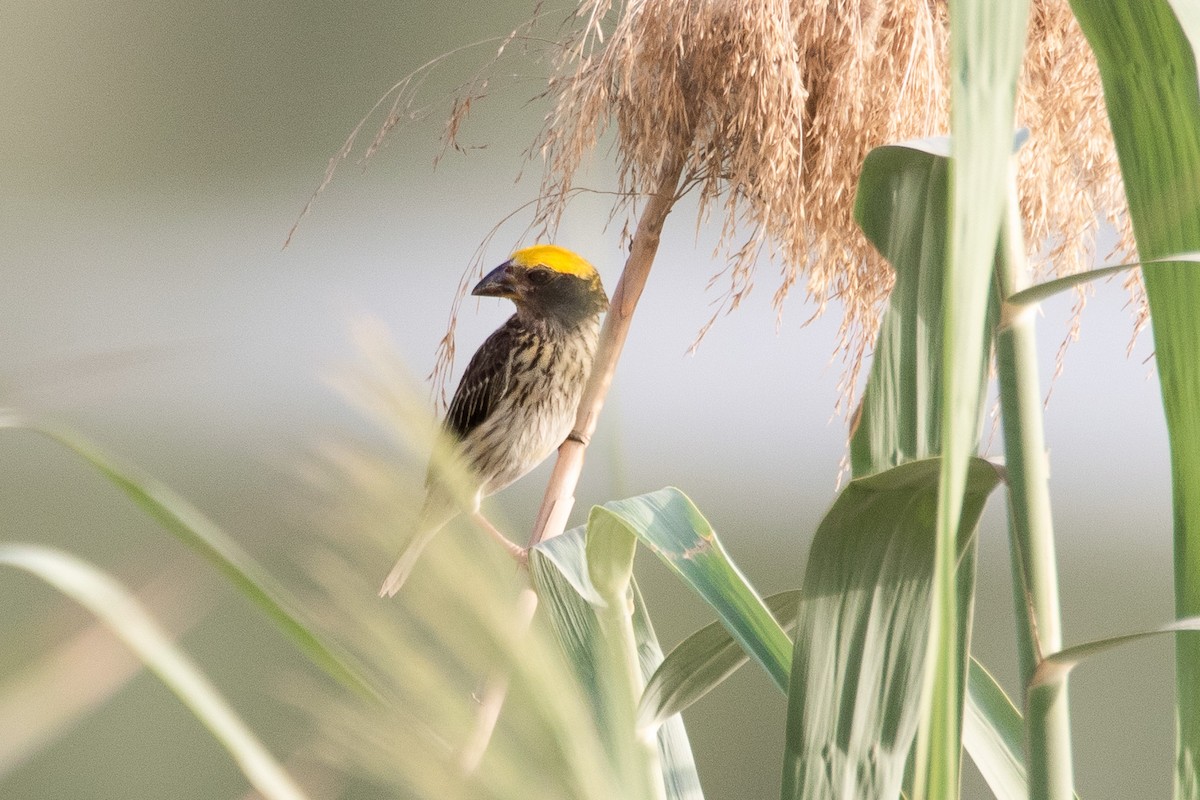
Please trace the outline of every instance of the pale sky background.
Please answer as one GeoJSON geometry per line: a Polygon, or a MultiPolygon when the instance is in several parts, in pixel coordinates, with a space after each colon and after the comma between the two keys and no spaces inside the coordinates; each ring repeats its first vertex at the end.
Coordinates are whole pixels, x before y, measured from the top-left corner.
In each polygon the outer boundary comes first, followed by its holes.
{"type": "MultiPolygon", "coordinates": [[[[9,0],[0,29],[0,401],[63,421],[188,495],[269,564],[286,562],[290,471],[317,442],[330,437],[375,435],[321,378],[353,358],[349,322],[368,314],[384,321],[416,376],[428,374],[461,272],[490,228],[537,191],[537,164],[513,185],[543,107],[526,103],[545,67],[527,62],[470,116],[464,140],[476,148],[433,165],[449,92],[489,58],[490,44],[455,58],[427,84],[431,117],[400,129],[365,170],[348,161],[284,252],[282,240],[347,133],[387,88],[408,72],[452,47],[506,33],[531,12],[522,1],[456,10],[434,2],[107,2],[9,0]]],[[[744,570],[764,593],[799,586],[808,538],[834,496],[846,425],[833,413],[842,366],[831,360],[839,308],[805,327],[813,308],[795,293],[778,321],[769,304],[777,279],[768,267],[742,309],[719,321],[693,357],[685,354],[720,293],[704,286],[722,265],[712,258],[713,238],[684,207],[673,215],[632,331],[577,505],[678,485],[705,511],[744,570]]],[[[1170,516],[1167,449],[1148,332],[1126,356],[1132,321],[1118,282],[1098,285],[1047,410],[1068,642],[1158,625],[1171,617],[1170,516]]],[[[179,549],[68,456],[27,435],[5,433],[0,439],[0,538],[55,543],[123,574],[142,575],[179,549]]],[[[1171,647],[1165,640],[1083,666],[1074,680],[1078,787],[1084,797],[1163,796],[1170,790],[1171,736],[1171,647]]],[[[66,796],[70,774],[90,773],[92,797],[193,796],[152,765],[195,756],[217,774],[232,767],[149,681],[140,679],[88,723],[0,782],[0,794],[31,799],[66,796]],[[145,771],[122,776],[122,763],[145,771]]],[[[748,668],[686,716],[709,800],[777,796],[784,705],[766,679],[748,668]]],[[[982,531],[976,651],[1011,688],[1015,671],[1006,539],[997,496],[982,531]]],[[[64,630],[39,621],[66,605],[31,581],[0,582],[0,640],[18,643],[0,656],[0,678],[64,630]]],[[[591,257],[611,290],[622,265],[604,197],[585,197],[569,211],[557,241],[591,257]]],[[[643,562],[644,587],[666,646],[712,618],[662,570],[643,562]]],[[[459,330],[458,372],[478,342],[510,313],[501,302],[465,302],[459,330]]],[[[1069,316],[1069,301],[1049,303],[1039,333],[1046,381],[1069,316]]],[[[532,512],[541,489],[540,471],[498,500],[514,519],[532,512]]],[[[505,226],[486,251],[485,265],[502,262],[525,224],[505,226]]],[[[210,630],[189,642],[221,677],[220,633],[210,630]]],[[[601,150],[590,179],[597,190],[611,189],[611,152],[601,150]]]]}

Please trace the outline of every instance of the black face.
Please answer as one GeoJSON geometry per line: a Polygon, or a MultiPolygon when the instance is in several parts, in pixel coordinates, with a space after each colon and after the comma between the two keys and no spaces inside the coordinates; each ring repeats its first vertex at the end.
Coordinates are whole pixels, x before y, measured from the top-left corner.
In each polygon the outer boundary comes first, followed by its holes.
{"type": "Polygon", "coordinates": [[[525,270],[518,282],[524,285],[518,303],[540,315],[572,322],[597,314],[607,308],[607,299],[597,277],[593,282],[571,274],[560,273],[543,266],[536,266],[525,270]]]}
{"type": "Polygon", "coordinates": [[[556,277],[574,277],[570,276],[560,275],[547,267],[541,266],[536,266],[526,271],[526,278],[531,286],[535,288],[546,286],[554,282],[556,277]]]}
{"type": "Polygon", "coordinates": [[[571,324],[607,309],[608,302],[597,275],[588,280],[572,274],[561,273],[542,265],[525,267],[506,262],[488,274],[472,291],[474,295],[510,298],[522,309],[541,317],[557,319],[571,324]]]}

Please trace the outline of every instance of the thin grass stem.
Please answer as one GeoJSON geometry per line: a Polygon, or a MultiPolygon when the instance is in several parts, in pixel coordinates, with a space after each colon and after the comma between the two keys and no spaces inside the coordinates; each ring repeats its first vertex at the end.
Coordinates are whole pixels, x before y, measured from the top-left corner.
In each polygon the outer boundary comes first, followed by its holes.
{"type": "Polygon", "coordinates": [[[677,191],[685,161],[684,152],[678,152],[662,171],[657,191],[651,196],[638,222],[624,270],[613,293],[610,306],[601,333],[596,357],[578,409],[573,435],[562,444],[533,528],[529,544],[530,549],[542,540],[562,533],[574,503],[574,493],[582,468],[587,443],[593,435],[625,341],[637,303],[643,290],[657,251],[664,223],[677,198],[677,191]]]}
{"type": "MultiPolygon", "coordinates": [[[[1027,685],[1043,655],[1062,648],[1062,631],[1055,547],[1048,480],[1049,472],[1043,424],[1043,400],[1039,381],[1033,308],[1026,308],[1006,319],[998,332],[996,357],[1009,492],[1009,522],[1021,679],[1027,685]]],[[[1031,689],[1026,696],[1025,728],[1029,770],[1029,795],[1032,800],[1071,800],[1074,787],[1067,686],[1065,680],[1053,686],[1031,689]]],[[[1026,286],[1029,276],[1014,183],[1001,234],[996,274],[1002,301],[1026,286]]]]}

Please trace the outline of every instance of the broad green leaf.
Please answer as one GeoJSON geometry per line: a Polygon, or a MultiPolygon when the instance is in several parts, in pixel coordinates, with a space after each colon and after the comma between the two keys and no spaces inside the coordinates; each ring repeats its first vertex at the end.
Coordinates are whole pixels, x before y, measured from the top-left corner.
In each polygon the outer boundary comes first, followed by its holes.
{"type": "MultiPolygon", "coordinates": [[[[585,560],[584,545],[573,537],[554,537],[538,545],[531,560],[535,577],[543,583],[552,610],[551,620],[583,682],[601,697],[604,691],[594,666],[602,653],[596,650],[596,638],[602,635],[596,620],[612,602],[611,589],[595,585],[620,579],[627,547],[615,530],[623,530],[630,541],[636,537],[707,601],[742,648],[753,655],[782,688],[786,684],[792,645],[765,605],[728,556],[711,526],[690,500],[677,489],[669,488],[653,493],[592,508],[589,519],[585,560]],[[615,576],[608,569],[619,563],[615,576]],[[611,558],[609,568],[599,562],[611,558]]],[[[676,770],[662,738],[673,730],[676,718],[660,729],[660,755],[665,776],[676,770]]],[[[683,765],[681,791],[689,792],[694,772],[688,747],[675,747],[688,753],[688,762],[683,765]]],[[[655,669],[661,660],[661,652],[652,664],[655,669]]],[[[666,741],[679,741],[679,736],[669,736],[666,741]]]]}
{"type": "MultiPolygon", "coordinates": [[[[609,604],[590,581],[585,528],[577,528],[542,542],[530,554],[530,571],[542,605],[567,658],[592,702],[601,734],[609,737],[605,744],[613,761],[624,750],[611,740],[615,736],[635,736],[631,707],[627,700],[614,696],[611,681],[605,680],[600,671],[609,661],[608,646],[600,616],[609,604]],[[607,723],[614,718],[627,716],[630,720],[628,730],[617,730],[607,723]],[[626,702],[624,709],[614,705],[626,702]]],[[[683,721],[677,717],[662,725],[657,734],[659,764],[667,797],[671,800],[702,800],[703,796],[683,721]]],[[[630,581],[633,610],[632,622],[642,674],[647,677],[654,672],[663,657],[635,582],[630,581]]],[[[616,764],[614,769],[626,775],[633,766],[616,764]]]]}
{"type": "Polygon", "coordinates": [[[591,522],[607,517],[623,525],[660,558],[710,605],[738,642],[761,664],[780,687],[786,686],[792,645],[759,596],[729,557],[709,523],[690,500],[678,489],[666,488],[661,490],[629,499],[610,502],[592,509],[591,522]]]}
{"type": "Polygon", "coordinates": [[[238,589],[267,614],[313,663],[344,685],[364,696],[374,696],[375,692],[346,655],[336,645],[329,643],[294,611],[299,605],[282,586],[226,533],[189,502],[169,488],[120,464],[78,434],[34,423],[0,408],[0,428],[25,429],[41,434],[73,451],[170,532],[206,559],[238,589]]]}
{"type": "Polygon", "coordinates": [[[204,675],[173,643],[130,593],[108,575],[67,553],[36,545],[0,544],[0,563],[33,574],[82,605],[104,622],[181,701],[233,757],[249,781],[263,796],[272,800],[300,800],[306,796],[283,767],[279,764],[204,675]]]}
{"type": "Polygon", "coordinates": [[[896,282],[883,318],[857,425],[850,444],[852,474],[860,478],[909,461],[938,455],[941,449],[940,427],[941,399],[938,390],[942,373],[941,321],[944,308],[943,275],[946,241],[944,218],[947,206],[948,140],[936,139],[874,148],[863,163],[856,200],[855,217],[867,237],[897,271],[896,282]]]}
{"type": "Polygon", "coordinates": [[[914,767],[914,799],[949,798],[958,795],[965,655],[963,647],[969,644],[969,624],[959,613],[960,607],[970,608],[970,599],[961,597],[956,573],[959,524],[964,510],[969,464],[976,448],[982,381],[990,345],[985,326],[993,266],[1007,194],[1017,81],[1024,51],[1029,0],[998,3],[981,0],[950,0],[951,124],[953,163],[948,220],[950,233],[945,264],[941,429],[942,453],[928,651],[929,666],[924,675],[924,717],[918,737],[914,767]]]}
{"type": "MultiPolygon", "coordinates": [[[[945,220],[949,203],[949,139],[933,138],[876,148],[865,161],[856,202],[856,218],[870,240],[896,269],[896,281],[882,325],[857,427],[851,441],[853,476],[863,477],[915,459],[938,455],[942,448],[942,406],[940,389],[944,379],[944,314],[947,305],[945,220]]],[[[957,563],[956,578],[959,653],[966,653],[973,593],[974,551],[957,563]]],[[[913,636],[924,635],[930,623],[928,610],[913,606],[906,618],[894,620],[894,627],[907,626],[913,636]]],[[[911,681],[908,703],[919,704],[924,686],[920,681],[911,681]]],[[[997,308],[991,303],[984,323],[987,329],[993,328],[997,308]]],[[[974,410],[973,430],[978,430],[983,408],[980,402],[974,410]]],[[[977,399],[983,397],[984,374],[979,373],[977,399]]]]}
{"type": "MultiPolygon", "coordinates": [[[[678,644],[665,658],[648,681],[639,706],[638,729],[652,729],[675,714],[680,713],[709,692],[748,662],[749,655],[719,619],[697,631],[678,644]]],[[[765,597],[764,602],[773,616],[785,631],[795,626],[801,591],[792,590],[765,597]]]]}
{"type": "MultiPolygon", "coordinates": [[[[964,747],[998,800],[1025,800],[1029,797],[1023,748],[1023,722],[1019,711],[988,671],[972,658],[970,667],[963,733],[964,747]]],[[[688,637],[671,651],[647,684],[639,713],[639,728],[652,727],[681,712],[713,689],[749,661],[749,657],[719,622],[713,622],[688,637]]],[[[766,597],[764,601],[785,631],[794,628],[799,610],[799,592],[793,590],[766,597]]]]}
{"type": "MultiPolygon", "coordinates": [[[[895,798],[900,791],[908,753],[920,719],[919,698],[926,657],[940,463],[936,458],[911,462],[874,475],[853,480],[841,494],[817,530],[805,575],[790,685],[782,796],[786,798],[895,798]]],[[[972,458],[954,562],[971,556],[975,526],[987,497],[1001,479],[998,470],[986,461],[972,458]]]]}
{"type": "MultiPolygon", "coordinates": [[[[1200,12],[1195,3],[1143,0],[1133,3],[1110,0],[1072,1],[1071,5],[1097,58],[1140,257],[1154,259],[1168,254],[1200,250],[1200,104],[1195,49],[1200,31],[1200,12]]],[[[1200,313],[1200,271],[1191,264],[1163,265],[1145,272],[1145,285],[1153,324],[1154,346],[1170,443],[1173,492],[1176,615],[1182,618],[1200,614],[1200,313]]],[[[1200,640],[1182,636],[1176,643],[1177,733],[1176,798],[1200,798],[1200,640]]]]}

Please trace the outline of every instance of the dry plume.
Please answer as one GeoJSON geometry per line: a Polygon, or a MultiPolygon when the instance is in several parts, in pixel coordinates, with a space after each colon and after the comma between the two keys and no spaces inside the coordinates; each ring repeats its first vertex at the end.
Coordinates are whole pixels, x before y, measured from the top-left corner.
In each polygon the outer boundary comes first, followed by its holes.
{"type": "MultiPolygon", "coordinates": [[[[575,16],[580,24],[563,40],[547,93],[553,105],[533,152],[544,159],[543,191],[534,226],[555,227],[573,191],[576,174],[606,131],[615,127],[619,168],[618,209],[653,190],[664,163],[681,150],[687,163],[680,191],[698,191],[700,223],[718,216],[727,264],[723,310],[736,308],[763,262],[774,264],[780,276],[774,299],[777,309],[802,277],[806,293],[822,310],[830,299],[842,303],[841,353],[847,364],[846,389],[852,391],[862,357],[874,339],[880,308],[893,280],[890,269],[872,249],[852,219],[859,166],[871,147],[948,132],[948,25],[946,4],[937,0],[791,0],[632,0],[615,10],[610,0],[584,0],[575,16]]],[[[1032,132],[1019,157],[1019,188],[1028,241],[1040,249],[1033,260],[1042,273],[1067,274],[1092,264],[1099,220],[1111,221],[1120,233],[1119,254],[1132,253],[1120,178],[1095,62],[1065,0],[1033,0],[1025,68],[1019,92],[1016,118],[1032,132]]]]}

